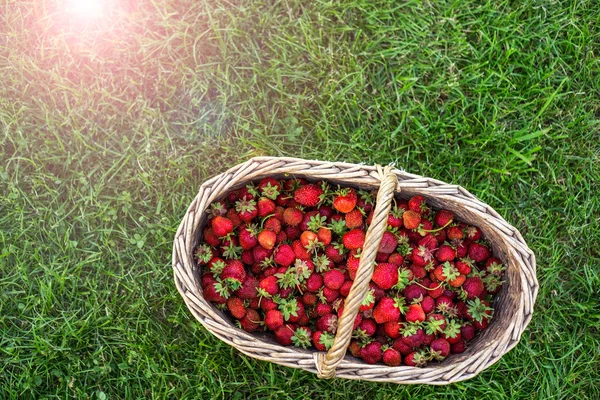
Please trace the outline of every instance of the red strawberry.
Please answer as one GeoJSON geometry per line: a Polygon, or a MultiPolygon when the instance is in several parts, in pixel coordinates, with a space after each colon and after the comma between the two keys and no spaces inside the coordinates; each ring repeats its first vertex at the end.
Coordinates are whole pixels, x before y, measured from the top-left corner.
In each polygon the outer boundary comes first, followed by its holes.
{"type": "Polygon", "coordinates": [[[240,286],[246,278],[246,272],[242,262],[238,260],[232,259],[233,260],[228,260],[220,276],[222,280],[231,279],[236,280],[234,281],[239,281],[240,286]]]}
{"type": "Polygon", "coordinates": [[[337,330],[338,324],[338,316],[331,314],[326,314],[317,319],[315,323],[315,329],[328,332],[335,334],[337,330]]]}
{"type": "Polygon", "coordinates": [[[274,201],[266,197],[262,197],[258,200],[257,204],[258,212],[258,217],[263,218],[269,215],[274,213],[276,208],[276,205],[274,201]]]}
{"type": "Polygon", "coordinates": [[[293,264],[296,258],[296,257],[292,248],[290,245],[284,243],[279,246],[275,249],[273,253],[274,260],[279,266],[287,267],[293,264]]]}
{"type": "Polygon", "coordinates": [[[309,292],[305,292],[302,296],[302,302],[307,306],[315,306],[317,303],[318,299],[315,293],[309,292]]]}
{"type": "Polygon", "coordinates": [[[289,241],[293,241],[299,238],[301,233],[302,232],[298,226],[294,226],[286,225],[283,229],[283,233],[284,231],[289,241]]]}
{"type": "Polygon", "coordinates": [[[453,241],[458,240],[462,240],[464,236],[464,234],[462,230],[459,226],[452,226],[447,228],[447,236],[448,240],[453,241]]]}
{"type": "Polygon", "coordinates": [[[353,284],[353,281],[351,280],[345,280],[343,284],[340,288],[339,290],[342,297],[347,297],[353,284]]]}
{"type": "Polygon", "coordinates": [[[442,338],[439,338],[434,340],[431,344],[430,348],[431,354],[434,358],[438,360],[442,360],[447,357],[450,353],[450,344],[447,340],[442,338]]]}
{"type": "Polygon", "coordinates": [[[415,326],[407,325],[402,331],[402,335],[401,340],[407,345],[413,348],[417,348],[424,344],[426,335],[424,330],[415,326]]]}
{"type": "Polygon", "coordinates": [[[410,210],[405,212],[404,212],[402,216],[404,225],[407,229],[412,230],[418,228],[421,222],[421,216],[417,212],[410,210]]]}
{"type": "Polygon", "coordinates": [[[317,303],[315,307],[315,313],[319,316],[323,316],[327,314],[329,314],[333,312],[333,308],[331,304],[327,303],[317,303]]]}
{"type": "Polygon", "coordinates": [[[460,241],[459,243],[455,244],[457,253],[457,258],[463,258],[467,256],[468,250],[468,244],[464,241],[460,241]]]}
{"type": "Polygon", "coordinates": [[[308,259],[310,259],[310,254],[304,247],[300,241],[301,240],[296,240],[292,242],[292,248],[296,257],[303,260],[308,259]]]}
{"type": "Polygon", "coordinates": [[[295,331],[293,325],[289,324],[285,324],[274,331],[275,338],[278,343],[285,346],[289,346],[293,344],[292,339],[295,331]]]}
{"type": "Polygon", "coordinates": [[[240,320],[240,324],[243,330],[251,333],[257,330],[261,327],[261,322],[260,316],[256,310],[252,309],[247,309],[246,315],[240,320]]]}
{"type": "Polygon", "coordinates": [[[392,264],[386,263],[380,263],[375,266],[372,278],[372,281],[376,283],[381,289],[387,290],[391,288],[398,283],[398,267],[392,264]]]}
{"type": "Polygon", "coordinates": [[[334,243],[331,243],[325,247],[325,255],[335,263],[339,263],[343,261],[344,259],[344,249],[343,245],[338,244],[334,243]]]}
{"type": "Polygon", "coordinates": [[[308,184],[297,189],[294,194],[294,200],[301,205],[309,207],[313,207],[317,205],[320,201],[320,197],[323,193],[322,189],[316,185],[312,184],[308,184]]]}
{"type": "Polygon", "coordinates": [[[302,221],[304,217],[304,213],[299,209],[294,207],[289,207],[287,208],[286,208],[283,214],[283,222],[286,224],[291,226],[295,226],[299,225],[302,221]]]}
{"type": "Polygon", "coordinates": [[[366,336],[372,336],[374,335],[377,328],[377,325],[374,319],[368,318],[364,318],[361,322],[358,328],[358,329],[363,331],[366,336]]]}
{"type": "Polygon", "coordinates": [[[490,257],[486,262],[485,266],[487,271],[492,274],[499,275],[500,275],[504,272],[506,268],[499,259],[494,257],[490,257]]]}
{"type": "Polygon", "coordinates": [[[398,267],[403,265],[404,261],[404,257],[399,253],[392,253],[388,258],[388,263],[394,264],[394,265],[398,266],[398,267]]]}
{"type": "Polygon", "coordinates": [[[273,276],[269,276],[260,281],[259,286],[258,292],[260,296],[266,297],[270,297],[276,295],[279,290],[279,286],[277,277],[273,276]]]}
{"type": "Polygon", "coordinates": [[[333,290],[339,290],[343,284],[345,280],[344,275],[340,270],[335,269],[327,271],[323,275],[323,281],[325,286],[333,290]]]}
{"type": "Polygon", "coordinates": [[[400,365],[402,361],[402,357],[399,351],[398,351],[393,348],[387,348],[383,353],[383,361],[386,365],[393,366],[398,366],[400,365]]]}
{"type": "Polygon", "coordinates": [[[466,238],[467,239],[474,242],[480,239],[482,235],[482,233],[480,229],[474,226],[467,226],[464,230],[466,238]]]}
{"type": "Polygon", "coordinates": [[[272,250],[275,245],[277,237],[276,233],[274,231],[267,229],[265,229],[258,234],[258,241],[262,247],[268,250],[272,250]]]}
{"type": "Polygon", "coordinates": [[[462,286],[467,295],[467,299],[472,299],[479,296],[484,290],[484,286],[483,282],[480,277],[476,276],[466,279],[462,286]]]}
{"type": "Polygon", "coordinates": [[[325,217],[326,217],[326,221],[329,221],[334,214],[334,209],[329,206],[325,205],[321,205],[317,210],[318,210],[320,216],[325,217]]]}
{"type": "Polygon", "coordinates": [[[403,291],[403,295],[405,298],[408,303],[424,298],[427,294],[427,290],[420,286],[415,283],[414,283],[407,285],[405,289],[403,291]]]}
{"type": "Polygon", "coordinates": [[[462,326],[460,330],[460,334],[464,340],[468,341],[472,339],[475,335],[476,330],[475,329],[472,324],[466,324],[462,326]]]}
{"type": "Polygon", "coordinates": [[[346,265],[350,279],[354,280],[355,278],[356,273],[358,269],[360,261],[360,255],[358,254],[353,250],[348,254],[348,258],[346,264],[346,265]]]}
{"type": "Polygon", "coordinates": [[[312,333],[311,329],[305,326],[301,326],[296,328],[293,335],[291,339],[294,346],[299,347],[306,349],[312,344],[312,333]]]}
{"type": "Polygon", "coordinates": [[[357,194],[353,188],[345,188],[338,191],[333,201],[333,208],[342,213],[348,213],[354,209],[356,205],[357,201],[357,194]]]}
{"type": "Polygon", "coordinates": [[[273,299],[265,297],[260,297],[260,307],[263,311],[267,312],[270,310],[277,309],[278,305],[273,299]]]}
{"type": "Polygon", "coordinates": [[[419,352],[414,351],[407,355],[404,359],[404,363],[408,366],[418,367],[422,367],[426,365],[427,361],[427,357],[420,352],[419,352]]]}
{"type": "Polygon", "coordinates": [[[382,352],[381,348],[382,344],[376,341],[372,341],[364,347],[362,349],[360,353],[361,358],[368,364],[375,364],[382,359],[382,352]]]}
{"type": "Polygon", "coordinates": [[[408,206],[409,210],[413,211],[420,214],[427,215],[428,215],[430,210],[429,209],[426,204],[425,201],[424,197],[420,195],[414,195],[408,202],[408,206]]]}
{"type": "Polygon", "coordinates": [[[468,256],[476,262],[483,262],[490,258],[491,253],[488,247],[474,242],[469,245],[468,250],[468,256]]]}
{"type": "Polygon", "coordinates": [[[235,293],[239,298],[244,299],[250,299],[257,298],[258,294],[257,290],[259,285],[259,281],[255,277],[248,273],[240,288],[235,293]]]}
{"type": "Polygon", "coordinates": [[[266,230],[270,230],[276,233],[277,235],[281,230],[281,221],[275,217],[271,217],[264,221],[264,229],[266,230]]]}
{"type": "Polygon", "coordinates": [[[243,250],[249,250],[258,244],[257,236],[256,235],[254,226],[243,225],[239,230],[238,239],[239,237],[239,243],[243,250]]]}
{"type": "Polygon", "coordinates": [[[346,248],[351,250],[361,248],[363,247],[365,238],[365,231],[358,229],[354,229],[345,233],[342,239],[343,244],[346,248]]]}
{"type": "Polygon", "coordinates": [[[472,321],[482,323],[487,322],[491,317],[491,312],[493,310],[486,301],[481,301],[478,297],[473,300],[468,300],[466,303],[466,311],[465,313],[467,318],[472,321]]]}
{"type": "Polygon", "coordinates": [[[408,309],[405,315],[405,318],[407,322],[423,322],[425,319],[425,314],[420,304],[412,304],[408,306],[408,309]]]}
{"type": "Polygon", "coordinates": [[[428,295],[434,299],[436,299],[443,295],[444,289],[443,285],[438,282],[431,282],[428,286],[430,290],[428,290],[428,295]]]}
{"type": "Polygon", "coordinates": [[[451,345],[451,353],[454,354],[458,354],[463,353],[466,349],[466,345],[464,341],[462,340],[459,341],[459,342],[452,344],[451,345]]]}
{"type": "Polygon", "coordinates": [[[351,211],[345,215],[345,224],[348,229],[353,229],[361,227],[363,223],[363,216],[359,209],[357,208],[356,208],[351,211]]]}
{"type": "Polygon", "coordinates": [[[317,237],[320,243],[321,243],[325,246],[329,245],[331,243],[332,237],[332,233],[330,229],[326,227],[321,227],[317,232],[317,237]]]}
{"type": "Polygon", "coordinates": [[[348,348],[353,357],[358,357],[356,358],[360,357],[360,351],[362,350],[362,346],[360,342],[356,339],[352,339],[348,348]]]}
{"type": "Polygon", "coordinates": [[[386,322],[393,321],[399,321],[401,314],[401,310],[404,306],[404,299],[395,299],[388,297],[384,297],[378,302],[373,311],[373,317],[378,324],[382,324],[386,322]]]}
{"type": "Polygon", "coordinates": [[[385,231],[383,234],[381,242],[378,251],[382,253],[389,254],[393,253],[398,245],[398,241],[394,235],[394,234],[389,231],[385,231]]]}
{"type": "Polygon", "coordinates": [[[438,249],[435,255],[438,261],[442,263],[448,261],[453,261],[456,256],[456,252],[451,246],[447,245],[441,245],[438,249]]]}
{"type": "Polygon", "coordinates": [[[447,210],[441,210],[436,213],[434,220],[435,224],[439,227],[444,227],[450,224],[453,220],[454,216],[452,212],[447,210]]]}
{"type": "Polygon", "coordinates": [[[395,339],[400,337],[400,330],[403,324],[397,321],[388,321],[383,324],[385,335],[392,339],[395,339]]]}
{"type": "Polygon", "coordinates": [[[316,293],[322,288],[323,284],[323,279],[321,275],[316,273],[312,273],[308,278],[306,281],[306,289],[310,292],[316,293]]]}
{"type": "Polygon", "coordinates": [[[203,231],[203,239],[208,245],[213,246],[219,246],[220,244],[220,240],[219,238],[214,231],[212,227],[208,227],[210,228],[205,228],[203,231]]]}
{"type": "Polygon", "coordinates": [[[243,300],[238,297],[234,296],[231,296],[227,301],[227,308],[236,319],[241,319],[246,315],[247,311],[245,306],[244,305],[243,300]]]}
{"type": "Polygon", "coordinates": [[[466,275],[470,274],[474,265],[474,261],[468,258],[463,258],[455,262],[455,266],[459,273],[466,275]]]}
{"type": "Polygon", "coordinates": [[[433,260],[433,255],[431,251],[428,247],[423,246],[419,246],[418,248],[413,249],[411,254],[413,263],[418,266],[425,266],[433,260]]]}
{"type": "Polygon", "coordinates": [[[422,303],[420,303],[422,307],[424,312],[427,314],[431,313],[435,308],[436,304],[435,305],[435,300],[430,296],[425,296],[421,302],[422,303]]]}
{"type": "Polygon", "coordinates": [[[401,355],[405,356],[409,354],[413,351],[413,347],[405,343],[402,339],[402,337],[400,337],[393,341],[393,348],[400,352],[401,355]]]}
{"type": "Polygon", "coordinates": [[[258,185],[258,189],[262,195],[272,200],[276,199],[281,191],[281,185],[275,178],[271,177],[266,177],[261,180],[258,185]]]}
{"type": "Polygon", "coordinates": [[[317,330],[313,332],[312,341],[317,350],[322,351],[326,351],[330,349],[333,344],[334,339],[334,335],[330,333],[317,330]]]}
{"type": "Polygon", "coordinates": [[[231,220],[227,218],[219,216],[217,216],[211,220],[211,226],[215,234],[219,237],[225,236],[233,231],[234,226],[231,220]]]}
{"type": "Polygon", "coordinates": [[[203,288],[203,295],[206,300],[216,304],[225,304],[230,294],[230,292],[226,285],[222,283],[211,277],[210,281],[206,282],[203,288]]]}
{"type": "Polygon", "coordinates": [[[239,219],[245,222],[249,222],[257,216],[258,214],[257,204],[255,200],[251,199],[239,199],[235,204],[235,210],[239,219]]]}
{"type": "Polygon", "coordinates": [[[309,230],[314,231],[318,230],[318,227],[322,226],[322,219],[318,211],[314,210],[313,211],[309,211],[305,213],[302,221],[299,226],[302,231],[305,231],[309,230]]]}
{"type": "Polygon", "coordinates": [[[300,241],[303,247],[308,250],[310,251],[317,248],[316,247],[316,246],[319,241],[317,234],[311,231],[303,231],[300,237],[300,241]]]}

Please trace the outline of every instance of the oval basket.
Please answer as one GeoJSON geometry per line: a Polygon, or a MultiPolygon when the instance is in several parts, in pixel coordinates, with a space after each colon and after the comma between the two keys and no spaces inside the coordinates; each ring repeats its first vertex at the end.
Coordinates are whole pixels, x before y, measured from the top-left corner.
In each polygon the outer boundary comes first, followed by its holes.
{"type": "Polygon", "coordinates": [[[256,157],[205,182],[192,202],[175,235],[172,262],[176,286],[190,311],[201,324],[216,336],[248,356],[316,373],[323,378],[335,377],[407,384],[416,383],[443,385],[471,378],[497,361],[518,343],[522,333],[532,318],[533,308],[538,289],[535,267],[535,258],[519,232],[490,207],[461,187],[407,173],[393,168],[277,157],[256,157]],[[199,278],[201,272],[193,260],[193,251],[201,239],[201,234],[208,217],[205,211],[213,201],[218,200],[230,191],[267,176],[278,178],[289,176],[301,177],[311,180],[322,180],[368,190],[378,190],[376,206],[372,222],[368,230],[356,278],[345,302],[344,313],[340,318],[334,344],[327,353],[279,345],[269,334],[250,334],[238,328],[221,312],[203,298],[199,278]],[[450,210],[463,221],[479,227],[490,243],[496,256],[507,266],[504,285],[496,298],[494,316],[488,328],[470,342],[465,353],[452,355],[441,362],[433,362],[422,368],[402,366],[369,365],[345,352],[350,340],[352,323],[364,296],[372,274],[375,255],[386,225],[392,197],[407,199],[418,194],[424,196],[429,205],[450,210]]]}

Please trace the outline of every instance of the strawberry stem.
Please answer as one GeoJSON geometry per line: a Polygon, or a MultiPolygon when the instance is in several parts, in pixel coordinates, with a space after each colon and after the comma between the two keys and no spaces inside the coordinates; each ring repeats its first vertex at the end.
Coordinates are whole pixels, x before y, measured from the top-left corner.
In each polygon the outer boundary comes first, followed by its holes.
{"type": "Polygon", "coordinates": [[[443,230],[445,228],[453,222],[453,220],[450,220],[443,226],[436,229],[430,230],[424,230],[423,228],[422,232],[433,233],[443,230]]]}

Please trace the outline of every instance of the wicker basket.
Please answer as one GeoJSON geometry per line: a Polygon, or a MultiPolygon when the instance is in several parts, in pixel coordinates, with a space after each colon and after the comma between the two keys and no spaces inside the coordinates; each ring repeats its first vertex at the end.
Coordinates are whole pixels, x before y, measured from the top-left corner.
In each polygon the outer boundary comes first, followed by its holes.
{"type": "Polygon", "coordinates": [[[173,267],[176,286],[191,312],[206,328],[219,338],[245,354],[255,358],[316,373],[323,378],[337,377],[396,383],[423,383],[441,385],[471,378],[500,359],[502,355],[514,347],[531,319],[538,288],[535,267],[535,258],[520,234],[490,207],[461,187],[414,175],[389,167],[385,168],[345,163],[314,161],[292,158],[257,157],[237,166],[205,182],[190,206],[175,236],[173,251],[173,267]],[[325,353],[278,345],[268,334],[251,335],[233,325],[229,319],[203,298],[198,268],[194,263],[192,255],[207,219],[205,211],[210,204],[230,191],[267,176],[279,178],[289,175],[351,186],[368,190],[379,189],[373,220],[368,230],[356,278],[345,302],[344,314],[340,317],[334,345],[325,353]],[[374,258],[387,223],[387,218],[393,196],[407,198],[420,193],[433,207],[449,209],[461,220],[479,227],[490,242],[494,252],[507,267],[506,281],[496,300],[496,312],[488,328],[471,342],[464,353],[452,355],[440,363],[431,363],[423,368],[400,366],[369,365],[345,352],[349,344],[353,322],[366,291],[373,271],[374,258]]]}

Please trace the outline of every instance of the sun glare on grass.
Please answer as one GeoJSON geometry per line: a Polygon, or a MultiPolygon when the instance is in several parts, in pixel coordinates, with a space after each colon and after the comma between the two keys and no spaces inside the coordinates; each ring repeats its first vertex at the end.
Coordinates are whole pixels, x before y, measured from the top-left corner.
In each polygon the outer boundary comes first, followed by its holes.
{"type": "Polygon", "coordinates": [[[104,15],[105,11],[105,0],[67,0],[66,8],[67,12],[78,18],[89,20],[94,19],[100,18],[104,15]]]}

